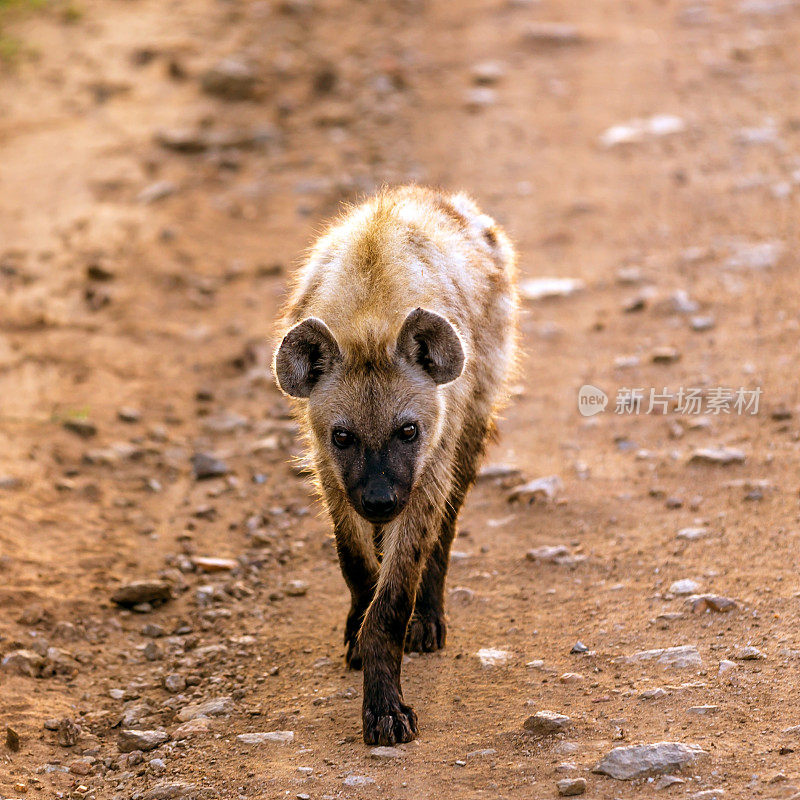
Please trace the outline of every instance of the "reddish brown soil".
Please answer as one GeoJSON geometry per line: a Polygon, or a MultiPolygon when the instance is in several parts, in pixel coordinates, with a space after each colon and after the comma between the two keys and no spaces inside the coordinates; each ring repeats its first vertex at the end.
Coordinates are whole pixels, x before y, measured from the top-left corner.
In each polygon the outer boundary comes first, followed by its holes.
{"type": "Polygon", "coordinates": [[[589,770],[613,746],[669,740],[700,744],[710,754],[660,797],[724,788],[726,798],[789,797],[800,791],[797,736],[782,731],[800,723],[798,539],[798,261],[800,198],[800,6],[788,3],[544,0],[540,2],[296,2],[88,0],[77,8],[16,12],[2,29],[22,43],[22,55],[0,73],[0,471],[8,480],[0,491],[0,655],[44,641],[64,651],[65,673],[39,679],[0,671],[0,722],[19,732],[21,748],[0,751],[0,796],[130,798],[165,783],[195,784],[200,797],[555,797],[560,763],[573,762],[593,798],[652,797],[653,784],[615,781],[589,770]],[[560,474],[565,488],[557,503],[508,504],[506,486],[481,482],[467,501],[448,586],[472,589],[472,601],[451,602],[448,645],[441,653],[411,658],[404,668],[404,694],[420,714],[421,736],[398,760],[375,761],[360,739],[360,675],[343,669],[342,627],[348,602],[326,522],[289,460],[297,447],[283,400],[266,373],[269,334],[291,264],[337,206],[383,184],[408,180],[467,189],[506,226],[520,247],[522,276],[580,277],[586,288],[571,297],[525,304],[521,382],[489,461],[516,464],[526,478],[560,474]],[[681,414],[580,417],[575,394],[587,382],[615,395],[620,387],[762,387],[761,409],[756,416],[720,415],[693,429],[681,414]],[[117,741],[121,714],[147,701],[146,726],[176,731],[175,710],[190,702],[233,695],[233,711],[204,734],[148,753],[139,764],[121,764],[117,741]],[[260,77],[255,99],[232,102],[202,93],[203,70],[228,54],[245,54],[260,77]],[[153,136],[180,125],[207,131],[261,132],[251,146],[184,155],[159,146],[153,136]],[[109,599],[118,584],[163,572],[186,589],[149,615],[120,610],[109,599]],[[598,140],[611,125],[660,113],[680,115],[685,132],[607,149],[598,140]],[[682,670],[613,661],[637,650],[686,644],[698,646],[703,668],[682,670]],[[667,589],[683,577],[739,603],[732,613],[691,614],[667,589]],[[474,65],[487,59],[504,63],[494,102],[476,111],[465,102],[474,65]],[[523,720],[540,708],[567,713],[574,723],[567,733],[539,741],[522,732],[523,720]],[[579,43],[543,46],[525,38],[526,26],[552,21],[575,24],[584,37],[579,43]],[[783,245],[770,268],[753,270],[728,263],[737,242],[783,245]],[[717,324],[700,333],[662,301],[683,288],[717,324]],[[217,452],[233,469],[229,478],[195,482],[189,458],[197,450],[217,452]],[[179,573],[187,553],[240,559],[234,574],[179,573]],[[746,462],[725,467],[688,464],[695,447],[740,447],[746,462]],[[558,543],[587,558],[571,566],[525,560],[529,548],[558,543]],[[83,726],[77,745],[62,748],[43,722],[68,715],[83,726]],[[241,745],[237,733],[294,730],[291,744],[241,745]],[[719,677],[718,664],[748,644],[764,654],[719,677]],[[506,667],[482,668],[474,653],[492,646],[514,654],[506,667]],[[198,680],[177,699],[161,685],[175,671],[198,680]],[[174,183],[174,194],[146,204],[139,194],[158,180],[174,183]],[[88,440],[64,428],[63,421],[86,416],[98,429],[88,440]],[[147,622],[188,633],[151,640],[140,633],[147,622]],[[625,313],[623,305],[651,285],[656,293],[639,312],[625,313]],[[651,352],[662,345],[678,349],[676,363],[651,364],[651,352]],[[675,538],[684,527],[707,527],[709,536],[691,543],[675,538]],[[68,767],[86,755],[89,775],[47,770],[45,764],[68,767]],[[309,582],[306,596],[284,595],[289,580],[309,582]],[[642,285],[623,284],[618,271],[638,267],[642,285]],[[198,586],[220,589],[207,605],[198,604],[198,586]],[[362,788],[344,785],[351,773],[375,779],[362,788]],[[123,406],[141,411],[139,423],[119,420],[123,406]],[[637,354],[639,365],[621,370],[614,359],[637,354]],[[667,696],[642,701],[640,693],[658,686],[667,696]],[[94,453],[124,441],[134,452],[94,453]],[[719,706],[707,716],[687,712],[700,704],[719,706]],[[147,661],[142,648],[153,640],[158,658],[147,661]],[[770,482],[753,496],[747,480],[770,482]],[[578,639],[593,653],[569,654],[578,639]]]}

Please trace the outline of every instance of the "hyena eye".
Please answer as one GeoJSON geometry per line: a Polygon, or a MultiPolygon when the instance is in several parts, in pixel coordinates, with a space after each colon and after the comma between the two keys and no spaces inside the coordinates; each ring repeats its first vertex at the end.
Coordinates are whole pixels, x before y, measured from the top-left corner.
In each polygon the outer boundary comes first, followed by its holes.
{"type": "Polygon", "coordinates": [[[355,440],[354,434],[344,429],[334,429],[332,432],[332,440],[335,446],[341,449],[345,449],[351,446],[355,440]]]}
{"type": "Polygon", "coordinates": [[[396,434],[399,440],[405,442],[411,442],[418,437],[418,429],[416,423],[407,423],[397,430],[397,434],[396,434]]]}

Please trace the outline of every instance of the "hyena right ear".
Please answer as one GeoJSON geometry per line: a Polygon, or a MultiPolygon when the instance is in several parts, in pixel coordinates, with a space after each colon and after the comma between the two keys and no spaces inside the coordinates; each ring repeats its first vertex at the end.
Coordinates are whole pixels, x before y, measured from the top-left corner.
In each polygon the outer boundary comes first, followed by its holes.
{"type": "Polygon", "coordinates": [[[465,359],[464,349],[460,337],[449,321],[439,314],[421,308],[417,308],[408,314],[398,335],[396,347],[396,353],[414,365],[421,368],[436,384],[446,384],[456,379],[461,374],[465,359]]]}
{"type": "Polygon", "coordinates": [[[332,333],[321,319],[310,317],[294,326],[287,332],[275,354],[274,363],[274,372],[280,387],[287,394],[294,397],[307,398],[321,377],[328,372],[340,357],[340,349],[332,333]]]}

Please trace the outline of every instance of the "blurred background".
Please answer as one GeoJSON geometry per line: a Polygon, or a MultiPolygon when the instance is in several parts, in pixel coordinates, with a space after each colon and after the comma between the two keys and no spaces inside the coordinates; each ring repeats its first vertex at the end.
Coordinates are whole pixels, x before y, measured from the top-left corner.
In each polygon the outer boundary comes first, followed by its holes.
{"type": "MultiPolygon", "coordinates": [[[[583,770],[613,742],[685,736],[714,752],[690,789],[728,787],[728,797],[752,797],[752,773],[776,796],[791,796],[795,775],[781,755],[783,729],[798,723],[796,670],[797,590],[798,221],[800,212],[800,5],[793,0],[500,0],[361,2],[351,0],[0,0],[0,654],[8,658],[0,688],[0,716],[22,739],[0,759],[0,788],[8,793],[43,787],[66,796],[126,797],[167,783],[200,784],[214,797],[342,789],[343,775],[365,773],[387,797],[450,790],[526,796],[537,780],[554,793],[553,765],[570,755],[583,770]],[[406,690],[425,723],[412,764],[375,767],[359,743],[359,675],[343,675],[339,642],[347,601],[324,520],[289,458],[300,450],[287,410],[269,375],[272,325],[292,267],[331,214],[382,186],[408,181],[468,190],[518,243],[524,300],[522,373],[490,461],[499,468],[479,484],[466,508],[450,585],[456,588],[448,648],[432,669],[412,661],[406,690]],[[613,414],[616,393],[629,388],[761,388],[759,414],[613,414]],[[655,708],[636,699],[664,678],[610,666],[611,659],[634,650],[697,643],[708,673],[655,708]],[[571,752],[534,751],[516,736],[528,697],[581,719],[571,752]],[[738,613],[696,618],[669,589],[684,578],[736,601],[738,613]],[[267,756],[236,744],[241,731],[293,729],[295,743],[267,756]],[[135,756],[118,743],[118,722],[163,732],[172,742],[135,756]],[[717,663],[749,642],[768,657],[731,684],[717,675],[717,663]],[[180,746],[186,706],[222,697],[230,702],[180,746]],[[517,654],[508,670],[490,677],[472,656],[477,648],[497,645],[517,654]],[[577,391],[588,383],[612,398],[607,412],[585,420],[577,411],[577,391]],[[113,601],[119,588],[141,577],[167,585],[153,596],[113,601]],[[543,475],[551,491],[532,492],[509,504],[508,489],[543,475]],[[558,564],[524,558],[529,546],[562,546],[558,564]],[[568,651],[580,637],[599,660],[577,664],[568,651]],[[700,704],[720,709],[701,724],[685,710],[700,704]],[[582,683],[547,681],[558,673],[593,675],[582,683]],[[449,697],[460,683],[471,686],[466,706],[449,697]],[[493,754],[452,767],[469,752],[489,748],[493,754]],[[545,659],[551,674],[524,669],[531,659],[545,659]]],[[[637,796],[637,788],[594,777],[598,797],[637,796]]]]}

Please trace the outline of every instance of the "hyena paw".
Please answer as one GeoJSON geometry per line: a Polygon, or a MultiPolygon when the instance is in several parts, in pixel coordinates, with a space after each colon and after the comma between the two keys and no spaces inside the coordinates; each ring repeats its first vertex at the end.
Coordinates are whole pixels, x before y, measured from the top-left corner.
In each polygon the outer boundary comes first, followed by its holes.
{"type": "Polygon", "coordinates": [[[446,640],[446,623],[444,613],[440,611],[427,610],[413,613],[406,635],[405,646],[405,652],[432,652],[443,648],[446,640]]]}
{"type": "Polygon", "coordinates": [[[418,731],[416,714],[412,708],[398,699],[392,702],[384,702],[379,705],[365,706],[363,710],[363,734],[364,742],[369,745],[392,746],[399,743],[409,742],[416,738],[418,731]]]}

